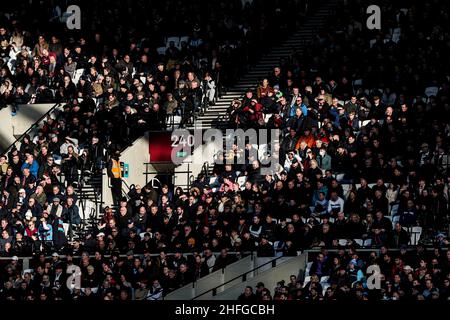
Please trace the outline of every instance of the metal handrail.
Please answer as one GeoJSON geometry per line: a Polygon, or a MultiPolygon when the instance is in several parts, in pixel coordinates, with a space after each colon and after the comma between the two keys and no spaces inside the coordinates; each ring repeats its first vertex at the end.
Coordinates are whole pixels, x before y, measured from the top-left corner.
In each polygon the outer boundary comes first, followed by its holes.
{"type": "MultiPolygon", "coordinates": [[[[359,253],[367,253],[374,252],[374,251],[378,253],[381,251],[381,247],[376,247],[378,248],[359,248],[355,250],[359,253]]],[[[312,249],[307,249],[303,252],[308,254],[321,253],[323,249],[316,248],[310,248],[312,249]]],[[[326,249],[328,253],[337,253],[342,249],[331,248],[327,249],[326,249]]],[[[416,248],[416,246],[407,246],[405,251],[414,251],[416,248]]],[[[398,252],[402,249],[398,248],[388,248],[389,253],[390,252],[398,252]]],[[[432,247],[428,247],[424,246],[424,250],[427,251],[432,251],[436,248],[432,247]]],[[[440,250],[449,250],[450,248],[450,247],[441,247],[440,250]]],[[[344,249],[348,251],[349,248],[344,249]]]]}
{"type": "MultiPolygon", "coordinates": [[[[285,257],[283,254],[261,265],[250,270],[223,283],[191,299],[194,300],[208,293],[212,292],[213,297],[217,294],[217,289],[226,285],[242,277],[242,282],[245,282],[247,279],[247,274],[251,273],[267,265],[272,264],[272,268],[276,267],[276,261],[284,257],[285,257]]],[[[305,253],[308,255],[311,253],[319,253],[322,251],[319,249],[307,249],[302,252],[302,254],[305,253]]],[[[375,249],[358,249],[358,252],[368,252],[379,251],[382,249],[379,248],[375,249]]],[[[338,252],[339,249],[327,249],[328,252],[338,252]]],[[[411,247],[407,247],[407,251],[411,251],[415,248],[411,247]]],[[[430,251],[434,250],[434,248],[425,248],[426,251],[430,251]]],[[[391,251],[400,251],[400,249],[388,249],[391,251]]],[[[447,250],[450,248],[440,248],[443,250],[447,250]]]]}
{"type": "Polygon", "coordinates": [[[201,171],[204,175],[206,179],[207,178],[209,174],[209,162],[207,161],[205,161],[202,166],[201,171]]]}
{"type": "Polygon", "coordinates": [[[9,153],[14,146],[19,142],[23,140],[23,138],[27,135],[40,124],[42,120],[43,120],[50,114],[58,107],[62,104],[58,102],[52,107],[44,114],[34,123],[30,126],[28,130],[15,140],[11,145],[6,148],[3,152],[5,154],[9,153]]]}
{"type": "Polygon", "coordinates": [[[122,195],[126,195],[124,196],[128,199],[130,199],[130,196],[128,194],[132,189],[132,187],[135,187],[134,184],[128,185],[128,183],[122,178],[121,180],[123,184],[124,186],[125,184],[126,189],[123,186],[121,190],[122,191],[122,195]],[[127,189],[129,190],[127,192],[126,188],[127,189]]]}
{"type": "Polygon", "coordinates": [[[269,261],[250,270],[243,273],[213,288],[206,291],[199,295],[198,295],[190,300],[194,300],[208,293],[212,292],[212,296],[216,296],[218,287],[219,288],[225,286],[230,283],[240,278],[242,278],[242,282],[245,282],[247,279],[247,275],[250,273],[254,272],[267,265],[272,264],[272,268],[276,267],[276,263],[279,259],[284,258],[286,257],[282,255],[281,255],[269,261]]]}
{"type": "MultiPolygon", "coordinates": [[[[36,259],[36,256],[18,256],[19,260],[23,260],[23,261],[22,265],[24,270],[29,269],[30,261],[36,259]]],[[[247,252],[228,252],[228,254],[233,255],[253,254],[251,253],[253,252],[249,252],[245,251],[247,252]]],[[[10,257],[6,257],[2,256],[4,257],[0,257],[0,262],[4,261],[8,261],[12,260],[12,256],[10,257]]],[[[189,252],[187,253],[182,253],[183,256],[193,256],[196,254],[194,253],[189,252]]],[[[133,254],[134,257],[138,257],[142,259],[144,256],[144,254],[133,254]]],[[[157,253],[152,253],[148,255],[153,257],[157,257],[161,254],[157,253]]],[[[176,254],[173,252],[167,252],[166,255],[169,256],[173,256],[176,254]]],[[[59,255],[60,260],[61,259],[66,259],[68,255],[59,255]]],[[[120,254],[119,257],[124,258],[128,256],[124,254],[120,254]]],[[[109,258],[113,255],[103,255],[104,258],[109,258]]],[[[82,257],[80,256],[73,256],[74,259],[79,259],[82,257]]],[[[51,259],[52,257],[50,256],[46,256],[45,259],[51,259]]],[[[89,255],[89,258],[93,258],[96,256],[94,255],[89,255]]],[[[220,252],[213,252],[213,254],[220,254],[220,252]]]]}

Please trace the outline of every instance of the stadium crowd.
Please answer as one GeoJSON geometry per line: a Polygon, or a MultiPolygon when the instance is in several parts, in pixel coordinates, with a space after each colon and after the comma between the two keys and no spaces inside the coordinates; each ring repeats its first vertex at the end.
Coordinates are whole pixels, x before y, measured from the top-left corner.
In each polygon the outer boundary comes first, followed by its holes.
{"type": "MultiPolygon", "coordinates": [[[[272,257],[277,254],[290,255],[312,247],[339,248],[343,246],[400,248],[420,242],[442,248],[448,246],[448,222],[449,71],[445,62],[448,37],[446,18],[439,16],[441,0],[432,5],[414,4],[405,14],[394,5],[384,7],[386,20],[393,29],[400,28],[401,34],[397,40],[387,31],[366,31],[360,10],[349,1],[342,6],[301,55],[293,55],[290,60],[276,68],[258,88],[230,107],[230,127],[251,128],[279,128],[283,132],[277,173],[262,176],[259,159],[252,157],[252,144],[222,156],[228,159],[245,158],[245,164],[215,164],[213,178],[201,173],[188,192],[177,186],[165,185],[159,190],[137,184],[125,198],[119,199],[117,209],[106,207],[94,230],[82,238],[66,239],[68,234],[81,223],[76,206],[76,192],[70,182],[76,182],[78,169],[99,170],[108,158],[144,131],[163,129],[166,113],[195,109],[201,79],[217,79],[217,51],[200,43],[215,34],[207,26],[195,27],[187,50],[191,59],[171,62],[181,52],[170,45],[164,56],[153,59],[147,42],[128,41],[125,49],[112,50],[106,55],[92,51],[103,47],[100,35],[92,44],[84,38],[67,47],[59,45],[60,53],[51,59],[44,36],[35,46],[33,68],[14,70],[14,80],[22,71],[26,82],[22,88],[11,80],[6,86],[15,86],[15,93],[26,97],[34,82],[36,98],[48,95],[64,103],[63,112],[48,118],[36,137],[26,137],[20,147],[1,157],[2,183],[0,255],[12,258],[1,274],[4,285],[0,295],[2,299],[161,299],[166,294],[212,271],[218,270],[252,251],[263,257],[272,257]],[[66,288],[67,269],[75,264],[81,268],[81,290],[66,288]],[[30,272],[22,270],[18,256],[34,254],[30,272]],[[76,86],[70,73],[76,70],[74,63],[86,66],[76,86]],[[56,66],[58,57],[62,59],[50,85],[52,65],[56,66]],[[62,186],[58,179],[61,170],[70,183],[62,186]],[[206,69],[199,66],[199,57],[207,57],[206,69]],[[411,237],[418,227],[421,231],[418,240],[411,237]],[[137,76],[129,74],[135,67],[137,76]],[[56,158],[62,165],[53,165],[56,158]]],[[[432,270],[433,259],[417,267],[417,281],[428,288],[417,288],[417,296],[430,296],[433,285],[444,289],[448,271],[445,258],[441,272],[443,283],[428,279],[427,270],[432,270]]],[[[319,275],[337,276],[340,287],[348,287],[359,274],[346,257],[338,260],[337,275],[321,264],[319,275]]],[[[292,280],[298,296],[308,297],[317,286],[292,280]]],[[[390,261],[384,271],[386,279],[395,279],[394,263],[390,261]]],[[[288,297],[281,285],[273,299],[288,297]]],[[[396,259],[386,252],[371,259],[396,259]]],[[[222,27],[232,33],[234,23],[225,21],[222,27]]],[[[253,31],[270,23],[261,18],[253,31]]],[[[3,67],[2,80],[12,71],[3,67]]],[[[276,18],[272,23],[291,28],[276,18]]],[[[408,286],[410,277],[406,276],[401,285],[408,286]]],[[[323,293],[315,289],[314,300],[323,293]]],[[[122,30],[117,36],[130,37],[122,30]]],[[[412,259],[408,264],[423,263],[412,259]]],[[[0,30],[6,40],[6,29],[0,30]]]]}
{"type": "Polygon", "coordinates": [[[450,300],[450,252],[448,248],[449,200],[449,69],[444,65],[448,27],[448,17],[437,14],[448,3],[414,4],[403,13],[395,5],[382,7],[382,11],[392,28],[401,27],[401,35],[376,33],[373,42],[366,42],[369,31],[365,29],[358,8],[350,4],[341,8],[328,27],[302,55],[294,56],[288,65],[273,69],[274,73],[260,84],[256,94],[248,92],[244,101],[237,101],[230,109],[230,126],[250,128],[278,127],[285,133],[280,157],[286,155],[285,161],[280,161],[291,194],[279,202],[285,205],[281,213],[307,189],[309,197],[300,217],[320,217],[320,224],[300,228],[302,237],[324,247],[310,262],[305,274],[290,275],[289,281],[280,281],[275,288],[267,288],[260,282],[255,288],[247,287],[238,299],[242,302],[274,300],[330,301],[399,300],[450,300]],[[353,242],[349,249],[341,245],[339,238],[360,237],[369,237],[379,250],[358,251],[358,244],[353,242]],[[412,249],[409,230],[421,230],[421,241],[412,249]],[[367,268],[377,266],[379,272],[374,278],[367,268]],[[380,287],[368,288],[378,276],[380,287]],[[350,188],[344,194],[341,184],[349,184],[350,188]],[[335,248],[332,254],[326,248],[335,248]]]}
{"type": "Polygon", "coordinates": [[[244,303],[277,300],[320,301],[345,301],[349,302],[366,301],[421,301],[425,300],[446,301],[450,300],[450,250],[444,250],[436,249],[428,251],[420,244],[415,250],[409,251],[405,246],[396,252],[382,246],[379,251],[366,252],[362,253],[355,250],[340,250],[332,253],[325,249],[316,254],[315,258],[309,265],[309,276],[303,278],[304,275],[290,275],[289,281],[281,280],[272,291],[261,282],[257,283],[255,290],[250,286],[246,288],[238,300],[244,303]],[[377,268],[379,278],[371,277],[373,273],[368,270],[369,266],[373,270],[377,268]]]}
{"type": "MultiPolygon", "coordinates": [[[[298,14],[304,15],[308,1],[287,1],[260,6],[255,2],[227,1],[219,2],[195,1],[173,4],[151,1],[113,4],[108,1],[80,3],[83,28],[79,31],[66,29],[63,3],[56,2],[47,7],[34,2],[1,5],[3,14],[0,18],[0,108],[11,106],[12,116],[35,103],[60,103],[60,107],[45,118],[36,135],[24,135],[19,147],[14,146],[1,156],[1,196],[0,207],[1,229],[0,256],[13,258],[1,274],[3,286],[1,297],[5,299],[16,298],[16,280],[10,276],[22,274],[17,256],[35,256],[32,274],[25,272],[23,277],[34,281],[22,285],[25,290],[19,299],[56,299],[64,294],[52,291],[61,288],[70,258],[66,258],[64,264],[48,263],[42,255],[51,254],[57,260],[58,253],[82,255],[98,253],[105,254],[157,252],[163,247],[172,252],[182,250],[167,235],[178,221],[162,219],[162,210],[166,211],[167,198],[163,193],[152,201],[155,191],[144,188],[146,210],[158,212],[148,222],[125,201],[127,210],[117,209],[117,218],[109,208],[94,233],[78,238],[74,232],[84,224],[77,203],[78,197],[76,188],[80,171],[99,172],[117,153],[146,130],[164,130],[170,115],[182,116],[182,125],[205,105],[211,104],[265,49],[254,46],[263,40],[267,46],[285,37],[278,32],[296,27],[298,14]],[[135,16],[131,25],[123,14],[135,16]],[[136,238],[136,231],[149,233],[136,238]]],[[[147,281],[157,275],[166,292],[192,280],[194,275],[176,271],[185,258],[166,259],[162,253],[157,259],[144,262],[147,281]],[[159,278],[165,271],[167,282],[159,278]]],[[[236,258],[224,251],[217,256],[202,251],[202,262],[198,263],[198,256],[191,256],[189,268],[197,261],[198,277],[227,264],[236,258]]],[[[95,266],[95,277],[91,277],[93,266],[83,269],[83,277],[95,278],[89,286],[103,278],[101,258],[95,266]]],[[[127,271],[112,270],[114,266],[106,259],[110,276],[120,282],[115,276],[121,273],[128,277],[127,271]]],[[[129,262],[116,257],[120,265],[129,266],[129,262]]],[[[190,239],[189,245],[194,247],[196,242],[190,239]]],[[[115,290],[111,298],[119,297],[115,290]]],[[[158,286],[154,281],[148,287],[158,286]]],[[[142,195],[136,187],[137,196],[142,195]]]]}

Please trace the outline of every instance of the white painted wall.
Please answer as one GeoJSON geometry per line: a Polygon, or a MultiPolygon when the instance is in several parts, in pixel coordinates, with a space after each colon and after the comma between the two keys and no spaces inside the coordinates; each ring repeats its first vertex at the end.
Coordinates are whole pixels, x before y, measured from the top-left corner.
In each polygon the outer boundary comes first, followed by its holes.
{"type": "Polygon", "coordinates": [[[17,114],[13,117],[11,114],[12,109],[10,105],[0,110],[0,150],[3,150],[13,143],[17,138],[27,131],[30,127],[34,123],[54,106],[54,104],[27,104],[25,105],[19,105],[17,114]]]}
{"type": "MultiPolygon", "coordinates": [[[[212,292],[206,292],[220,285],[230,281],[229,283],[217,289],[218,294],[233,288],[242,283],[241,275],[248,271],[256,268],[274,259],[275,258],[257,258],[255,253],[254,257],[248,256],[226,267],[223,272],[219,270],[208,275],[200,279],[194,284],[189,284],[169,294],[165,297],[165,300],[190,300],[203,293],[206,293],[197,300],[208,300],[212,298],[212,292]],[[231,280],[237,277],[240,277],[232,281],[231,280]]],[[[265,273],[272,268],[271,264],[268,264],[247,275],[247,279],[251,279],[265,273]]],[[[281,265],[293,259],[292,257],[284,257],[277,260],[277,263],[281,265]]]]}
{"type": "MultiPolygon", "coordinates": [[[[138,184],[142,186],[146,185],[146,177],[144,173],[146,169],[145,163],[148,163],[150,159],[149,152],[149,138],[147,132],[145,135],[137,140],[121,154],[120,161],[129,164],[129,174],[128,178],[123,178],[123,181],[129,186],[138,184]]],[[[112,197],[110,189],[108,187],[109,183],[105,168],[103,178],[103,197],[104,205],[112,205],[112,197]]],[[[155,164],[153,165],[148,165],[148,170],[153,171],[157,170],[161,171],[165,171],[173,165],[169,164],[155,164]]],[[[148,182],[156,175],[154,174],[148,176],[148,182]]],[[[123,184],[123,189],[126,190],[125,184],[123,184]]]]}
{"type": "Polygon", "coordinates": [[[291,274],[298,275],[300,270],[304,270],[306,266],[307,253],[296,257],[283,258],[285,262],[281,262],[277,267],[267,270],[249,279],[245,282],[241,282],[230,288],[214,296],[210,295],[204,295],[197,300],[236,300],[243,291],[246,286],[250,286],[254,288],[258,282],[263,282],[266,288],[268,288],[273,294],[273,290],[278,282],[282,280],[288,281],[291,274]]]}
{"type": "Polygon", "coordinates": [[[214,272],[200,279],[194,284],[189,284],[168,294],[165,298],[165,300],[189,300],[213,288],[230,280],[246,271],[254,268],[256,263],[256,257],[248,256],[226,267],[223,272],[220,270],[214,272]]]}
{"type": "MultiPolygon", "coordinates": [[[[203,165],[206,161],[213,165],[214,159],[214,154],[220,149],[219,145],[219,141],[216,142],[210,142],[195,149],[192,155],[184,159],[183,163],[176,167],[172,164],[158,164],[148,165],[149,171],[157,171],[164,172],[171,169],[174,169],[174,182],[175,186],[186,186],[191,175],[195,178],[201,171],[203,165]],[[186,172],[188,168],[190,172],[189,176],[186,172]]],[[[139,184],[143,187],[146,183],[146,177],[144,173],[146,171],[146,167],[144,163],[148,163],[150,159],[149,152],[149,137],[147,132],[144,136],[134,142],[132,146],[129,147],[121,154],[120,161],[129,164],[129,178],[122,178],[128,185],[135,184],[139,184]]],[[[112,204],[112,197],[110,189],[108,187],[109,184],[105,169],[103,177],[103,199],[106,205],[112,204]]],[[[149,182],[157,174],[152,174],[147,177],[149,182]]]]}
{"type": "Polygon", "coordinates": [[[202,140],[201,145],[194,149],[192,155],[186,157],[181,165],[175,168],[175,185],[187,185],[188,175],[181,173],[186,171],[189,169],[191,172],[190,176],[194,176],[194,180],[202,170],[204,163],[208,162],[210,166],[214,166],[214,157],[217,152],[223,148],[219,145],[222,143],[222,140],[217,140],[213,142],[209,141],[204,145],[202,140]],[[181,174],[177,174],[178,171],[181,174]]]}
{"type": "Polygon", "coordinates": [[[11,108],[12,107],[8,106],[7,107],[0,110],[0,150],[4,150],[15,141],[16,138],[14,136],[13,129],[11,121],[11,108]]]}

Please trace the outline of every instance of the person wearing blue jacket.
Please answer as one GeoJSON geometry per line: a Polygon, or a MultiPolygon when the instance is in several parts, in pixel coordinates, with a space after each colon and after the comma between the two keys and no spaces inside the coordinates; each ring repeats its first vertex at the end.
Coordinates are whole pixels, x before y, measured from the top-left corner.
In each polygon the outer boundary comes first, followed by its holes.
{"type": "Polygon", "coordinates": [[[298,107],[299,108],[301,109],[304,116],[307,116],[308,111],[307,107],[303,102],[302,98],[299,94],[296,99],[291,106],[290,111],[289,117],[291,118],[295,116],[295,111],[298,107]]]}
{"type": "Polygon", "coordinates": [[[35,160],[33,155],[31,154],[27,154],[26,159],[21,168],[22,173],[24,169],[27,168],[29,169],[31,174],[36,178],[38,177],[39,164],[38,164],[37,160],[35,160]]]}

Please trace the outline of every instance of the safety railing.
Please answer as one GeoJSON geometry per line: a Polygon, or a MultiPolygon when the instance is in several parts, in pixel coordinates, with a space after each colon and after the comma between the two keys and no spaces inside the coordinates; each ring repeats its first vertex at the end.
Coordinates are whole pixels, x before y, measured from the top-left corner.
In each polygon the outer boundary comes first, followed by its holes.
{"type": "MultiPolygon", "coordinates": [[[[37,259],[38,256],[18,256],[18,258],[22,263],[22,270],[30,269],[30,262],[37,259]]],[[[254,253],[249,251],[243,252],[233,252],[231,251],[227,253],[230,255],[240,255],[244,256],[249,255],[254,253]]],[[[2,256],[0,259],[0,265],[3,263],[7,263],[11,261],[14,257],[8,257],[2,256]]],[[[185,257],[192,256],[196,255],[194,253],[189,252],[181,254],[185,257]]],[[[59,259],[63,261],[67,258],[67,255],[59,254],[59,259]]],[[[146,256],[155,257],[160,256],[160,253],[151,253],[146,256]]],[[[133,254],[133,257],[144,258],[144,254],[133,254]]],[[[176,254],[173,252],[167,252],[166,255],[169,256],[173,256],[176,254]]],[[[72,258],[76,260],[81,259],[81,256],[72,256],[72,258]]],[[[125,254],[120,254],[119,257],[121,258],[125,258],[128,256],[125,254]]],[[[111,258],[112,255],[105,254],[107,255],[103,255],[104,258],[111,258]]],[[[219,255],[221,252],[213,251],[212,253],[215,255],[219,255]]],[[[53,257],[48,255],[44,257],[47,260],[53,257]]],[[[95,258],[95,255],[89,255],[90,258],[95,258]]]]}
{"type": "MultiPolygon", "coordinates": [[[[146,186],[153,179],[157,176],[159,176],[158,181],[161,184],[166,184],[174,186],[175,184],[175,179],[174,168],[169,168],[165,170],[158,170],[150,169],[151,163],[144,163],[145,167],[145,171],[143,173],[145,176],[146,186]],[[161,178],[165,178],[165,181],[161,182],[161,178]],[[153,175],[152,179],[149,178],[153,175]]],[[[192,183],[195,178],[192,174],[192,170],[190,169],[190,165],[191,164],[187,163],[187,170],[182,170],[184,171],[177,170],[176,175],[179,177],[186,174],[186,184],[181,184],[177,183],[176,186],[184,188],[189,190],[192,183]]]]}
{"type": "Polygon", "coordinates": [[[278,263],[280,259],[286,258],[285,256],[281,255],[280,255],[269,261],[258,266],[239,275],[207,291],[206,291],[199,295],[195,296],[192,300],[195,300],[207,294],[211,293],[213,295],[211,296],[216,296],[219,288],[226,286],[235,281],[239,279],[243,282],[247,281],[247,279],[248,275],[265,267],[269,265],[273,268],[277,267],[277,263],[278,263]]]}
{"type": "MultiPolygon", "coordinates": [[[[10,145],[3,151],[4,155],[11,151],[11,149],[19,143],[23,140],[25,136],[30,134],[33,130],[36,130],[43,121],[45,119],[58,108],[61,104],[62,103],[57,103],[52,107],[44,114],[37,120],[19,137],[10,145]]],[[[32,107],[32,105],[29,106],[32,107]]]]}

